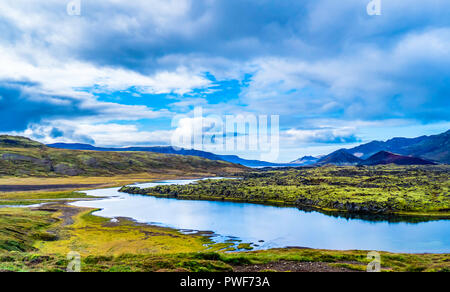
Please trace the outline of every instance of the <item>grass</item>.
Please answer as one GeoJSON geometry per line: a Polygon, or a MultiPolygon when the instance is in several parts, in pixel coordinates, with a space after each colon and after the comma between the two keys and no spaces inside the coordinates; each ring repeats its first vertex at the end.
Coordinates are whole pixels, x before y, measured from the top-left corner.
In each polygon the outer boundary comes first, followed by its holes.
{"type": "Polygon", "coordinates": [[[127,219],[122,219],[117,223],[112,223],[109,219],[91,215],[92,210],[82,212],[75,216],[75,224],[65,227],[60,231],[61,237],[58,241],[44,241],[38,242],[35,246],[41,251],[45,253],[55,253],[66,254],[70,251],[76,251],[83,255],[99,254],[104,255],[119,255],[124,253],[147,254],[158,254],[177,253],[197,251],[202,251],[207,249],[206,244],[211,243],[208,238],[203,236],[187,235],[172,229],[136,223],[127,219]]]}
{"type": "MultiPolygon", "coordinates": [[[[22,177],[6,176],[0,177],[0,185],[30,185],[34,186],[57,185],[98,185],[96,188],[111,187],[122,186],[122,185],[140,182],[147,182],[157,180],[177,179],[186,178],[201,178],[205,172],[203,171],[179,175],[171,173],[167,173],[157,174],[149,172],[138,173],[106,176],[76,176],[54,177],[22,177]]],[[[90,187],[90,186],[86,188],[91,189],[95,187],[90,187]]],[[[87,189],[84,187],[80,187],[80,189],[87,189]]],[[[73,187],[70,189],[78,189],[73,187]]]]}
{"type": "Polygon", "coordinates": [[[45,230],[56,221],[48,212],[35,212],[28,209],[16,208],[2,208],[0,211],[0,251],[20,251],[22,252],[35,250],[33,243],[37,240],[41,239],[46,240],[51,238],[54,239],[54,236],[45,230]]]}
{"type": "MultiPolygon", "coordinates": [[[[83,272],[162,272],[166,271],[187,272],[232,272],[235,268],[250,265],[259,265],[281,261],[287,261],[294,264],[298,262],[319,262],[334,266],[343,267],[350,270],[365,271],[368,263],[365,251],[334,251],[312,250],[269,250],[269,251],[234,253],[230,254],[220,253],[185,253],[156,255],[152,254],[123,254],[115,256],[91,255],[82,258],[81,268],[83,272]]],[[[450,268],[448,261],[450,255],[409,255],[381,253],[381,270],[385,272],[448,272],[450,268]],[[390,258],[396,258],[395,262],[390,258]]],[[[0,270],[19,271],[64,271],[67,266],[68,262],[64,256],[57,254],[45,255],[34,253],[25,253],[12,252],[0,254],[0,270]]]]}
{"type": "Polygon", "coordinates": [[[68,191],[56,191],[52,192],[26,192],[4,193],[0,193],[1,200],[52,200],[59,199],[86,198],[90,197],[85,194],[80,192],[68,191]]]}
{"type": "MultiPolygon", "coordinates": [[[[145,225],[122,219],[117,223],[111,223],[110,220],[93,215],[91,210],[60,205],[54,205],[47,208],[55,211],[33,211],[29,209],[15,208],[0,209],[0,271],[65,271],[68,263],[66,256],[69,251],[78,251],[82,257],[82,271],[125,272],[166,271],[215,272],[230,272],[237,267],[249,265],[259,265],[282,261],[293,262],[319,262],[342,267],[353,270],[364,270],[369,260],[366,251],[339,251],[304,249],[275,249],[263,251],[233,252],[223,252],[219,251],[227,248],[227,244],[212,244],[207,237],[199,235],[186,235],[172,229],[145,225]],[[73,224],[64,224],[68,216],[74,220],[73,224]]],[[[403,254],[380,252],[382,271],[418,271],[425,272],[450,271],[450,254],[403,254]]]]}
{"type": "Polygon", "coordinates": [[[450,166],[391,166],[361,167],[330,167],[300,169],[280,171],[253,172],[243,174],[243,179],[237,180],[208,180],[189,185],[182,185],[161,186],[145,189],[133,187],[123,187],[122,192],[188,199],[222,200],[248,202],[278,205],[297,206],[303,208],[313,208],[323,211],[341,211],[353,213],[396,214],[450,218],[450,166]]]}
{"type": "Polygon", "coordinates": [[[81,192],[69,191],[51,191],[49,192],[20,192],[4,193],[0,193],[0,206],[22,206],[33,205],[52,202],[53,201],[63,200],[67,202],[78,200],[76,199],[92,198],[81,192]]]}
{"type": "Polygon", "coordinates": [[[109,152],[69,150],[49,148],[42,144],[25,138],[12,136],[0,136],[0,177],[45,177],[49,178],[71,176],[81,176],[98,177],[145,173],[162,174],[170,173],[180,175],[188,173],[198,173],[215,176],[245,171],[245,167],[221,161],[215,161],[193,156],[170,155],[148,152],[109,152]]]}
{"type": "MultiPolygon", "coordinates": [[[[318,262],[355,271],[364,271],[368,262],[367,251],[339,251],[304,249],[276,249],[261,251],[250,251],[251,245],[239,242],[214,243],[202,234],[184,234],[176,230],[142,224],[121,217],[118,223],[91,214],[94,210],[65,205],[58,200],[72,200],[87,197],[82,193],[70,191],[48,191],[40,192],[0,193],[0,204],[23,204],[39,202],[53,202],[39,209],[21,208],[0,208],[0,271],[65,271],[68,264],[66,256],[69,251],[78,251],[82,257],[82,271],[123,272],[168,271],[213,272],[230,272],[238,267],[261,265],[283,261],[290,263],[318,262]],[[246,251],[236,253],[236,248],[246,251]]],[[[438,166],[429,168],[384,166],[373,168],[332,167],[283,171],[256,172],[245,174],[243,180],[223,181],[206,181],[183,188],[160,189],[158,195],[190,199],[208,199],[249,201],[260,203],[297,205],[299,198],[311,199],[312,205],[323,210],[334,209],[336,200],[363,205],[375,202],[390,206],[395,213],[406,213],[445,216],[449,205],[449,184],[448,167],[438,166]],[[411,206],[402,207],[401,201],[408,202],[411,206]]],[[[450,254],[405,254],[380,252],[382,270],[398,272],[412,271],[417,272],[450,272],[450,254]]],[[[140,181],[151,181],[158,177],[153,173],[134,174],[90,177],[82,176],[38,178],[34,177],[0,177],[0,184],[46,185],[51,184],[80,184],[117,185],[140,181]]],[[[175,173],[166,173],[158,179],[174,178],[175,173]]],[[[190,177],[198,175],[189,173],[190,177]]]]}

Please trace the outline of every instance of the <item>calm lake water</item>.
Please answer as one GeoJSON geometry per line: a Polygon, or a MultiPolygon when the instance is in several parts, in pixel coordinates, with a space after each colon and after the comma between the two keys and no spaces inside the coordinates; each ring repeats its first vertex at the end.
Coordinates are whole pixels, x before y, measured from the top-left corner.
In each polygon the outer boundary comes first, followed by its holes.
{"type": "MultiPolygon", "coordinates": [[[[276,207],[244,203],[179,200],[127,194],[118,192],[119,188],[84,191],[90,196],[105,196],[109,198],[91,201],[80,201],[71,204],[78,206],[103,209],[93,214],[107,218],[124,217],[132,218],[138,222],[185,230],[211,231],[215,233],[212,239],[218,242],[234,239],[253,244],[256,249],[296,246],[326,249],[345,250],[352,249],[420,253],[450,253],[450,220],[443,220],[420,223],[392,223],[385,221],[376,222],[358,219],[348,219],[331,216],[316,212],[305,212],[296,208],[276,207]]],[[[190,184],[196,180],[174,180],[135,185],[141,187],[149,187],[164,184],[190,184]]]]}

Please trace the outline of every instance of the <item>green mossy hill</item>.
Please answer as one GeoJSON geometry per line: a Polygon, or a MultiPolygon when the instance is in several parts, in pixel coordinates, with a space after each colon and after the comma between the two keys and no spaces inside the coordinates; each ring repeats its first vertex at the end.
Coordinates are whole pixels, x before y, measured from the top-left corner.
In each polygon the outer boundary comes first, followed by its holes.
{"type": "Polygon", "coordinates": [[[16,136],[4,135],[0,135],[0,148],[46,148],[46,146],[45,145],[25,137],[16,136]]]}
{"type": "Polygon", "coordinates": [[[182,199],[198,199],[225,200],[305,207],[310,207],[321,210],[328,211],[332,210],[359,213],[376,213],[380,214],[409,213],[416,215],[432,215],[448,217],[450,209],[450,166],[410,166],[406,167],[392,166],[378,166],[376,167],[328,167],[279,171],[253,172],[242,175],[244,179],[232,180],[207,180],[184,186],[178,185],[160,186],[144,189],[133,187],[123,187],[120,191],[129,193],[170,197],[182,199]]]}
{"type": "Polygon", "coordinates": [[[220,161],[213,161],[197,157],[161,154],[148,152],[107,152],[85,151],[54,149],[26,138],[10,136],[0,136],[0,176],[36,176],[49,177],[72,176],[106,176],[149,172],[154,173],[166,173],[170,172],[182,174],[197,173],[216,175],[224,175],[247,170],[242,166],[220,161]]]}

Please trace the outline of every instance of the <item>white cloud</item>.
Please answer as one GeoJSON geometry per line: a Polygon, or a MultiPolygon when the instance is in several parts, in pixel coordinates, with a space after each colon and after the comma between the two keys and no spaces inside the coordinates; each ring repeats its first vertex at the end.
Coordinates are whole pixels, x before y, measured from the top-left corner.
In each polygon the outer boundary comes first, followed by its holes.
{"type": "MultiPolygon", "coordinates": [[[[408,34],[391,47],[381,49],[370,46],[360,46],[358,51],[338,57],[312,61],[294,58],[262,58],[255,61],[253,66],[258,68],[249,85],[242,94],[242,99],[250,108],[258,110],[269,109],[276,113],[290,115],[294,114],[307,116],[331,113],[341,110],[345,118],[353,118],[357,117],[366,119],[389,118],[397,117],[401,118],[410,116],[420,118],[423,110],[429,110],[431,106],[442,105],[443,96],[439,92],[448,90],[448,85],[437,80],[448,78],[448,69],[450,61],[450,29],[442,28],[408,34]],[[392,103],[397,103],[398,108],[394,108],[392,103]],[[430,105],[427,107],[420,107],[426,104],[430,105]]],[[[446,118],[441,114],[436,119],[446,118]]]]}
{"type": "Polygon", "coordinates": [[[27,136],[47,144],[60,142],[73,143],[77,143],[82,142],[92,144],[102,147],[119,147],[145,145],[170,145],[170,139],[172,131],[168,130],[152,131],[139,130],[135,125],[126,125],[113,123],[103,124],[100,123],[94,124],[86,122],[73,122],[65,120],[61,120],[37,125],[32,125],[23,132],[16,132],[11,134],[27,136]],[[52,133],[55,129],[64,134],[61,136],[52,136],[52,133]]]}
{"type": "Polygon", "coordinates": [[[15,53],[14,47],[0,47],[0,65],[3,69],[0,72],[0,79],[9,80],[27,80],[33,82],[39,83],[44,91],[50,94],[80,96],[86,93],[80,93],[79,88],[89,88],[95,86],[104,91],[114,91],[125,90],[133,86],[142,92],[159,94],[164,93],[186,94],[196,88],[208,87],[211,83],[207,79],[194,73],[190,72],[185,68],[181,67],[172,72],[164,71],[159,72],[151,76],[146,76],[136,72],[124,69],[108,67],[99,67],[89,63],[75,61],[70,59],[63,62],[48,56],[34,60],[29,60],[15,53]]]}
{"type": "Polygon", "coordinates": [[[289,142],[294,144],[307,143],[353,143],[358,141],[355,136],[356,128],[348,127],[344,127],[342,128],[328,128],[308,130],[298,129],[290,129],[283,132],[284,142],[289,142]]]}
{"type": "MultiPolygon", "coordinates": [[[[140,93],[179,95],[177,101],[168,106],[171,111],[187,111],[194,105],[203,104],[205,114],[280,114],[286,144],[332,140],[359,134],[372,123],[394,118],[412,121],[408,124],[448,119],[450,43],[447,0],[419,1],[388,1],[383,4],[383,17],[371,18],[365,14],[365,4],[359,0],[340,1],[328,0],[294,1],[188,0],[82,1],[82,17],[71,17],[66,14],[67,1],[53,0],[43,1],[3,0],[0,6],[0,68],[0,80],[35,83],[23,86],[24,97],[44,104],[71,105],[70,110],[86,112],[82,117],[66,114],[74,123],[63,124],[66,132],[73,131],[73,137],[92,137],[102,143],[121,143],[119,139],[128,142],[135,138],[136,144],[160,135],[123,125],[115,120],[135,120],[171,116],[169,110],[101,102],[93,94],[78,90],[95,86],[95,93],[135,89],[140,93]],[[208,71],[219,81],[234,79],[243,80],[247,74],[252,75],[249,86],[244,88],[239,100],[219,99],[209,104],[204,96],[195,95],[195,88],[210,93],[215,90],[211,81],[203,75],[208,71]],[[189,99],[179,97],[190,92],[189,99]],[[115,122],[111,128],[107,122],[115,122]],[[118,135],[118,139],[107,136],[118,135]]],[[[47,133],[64,122],[52,111],[42,123],[48,126],[47,133]]],[[[183,125],[175,131],[186,132],[187,128],[183,125]]],[[[34,131],[39,134],[35,124],[34,131]]]]}

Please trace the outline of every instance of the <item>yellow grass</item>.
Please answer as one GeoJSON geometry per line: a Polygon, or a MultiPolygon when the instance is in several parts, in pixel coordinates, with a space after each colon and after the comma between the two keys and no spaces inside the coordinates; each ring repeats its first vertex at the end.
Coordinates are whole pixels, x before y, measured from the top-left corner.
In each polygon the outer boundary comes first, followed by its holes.
{"type": "MultiPolygon", "coordinates": [[[[85,210],[74,217],[75,223],[69,226],[55,226],[55,230],[59,230],[60,239],[56,241],[46,242],[38,242],[34,245],[44,254],[66,254],[71,251],[75,251],[85,256],[90,255],[118,255],[126,253],[139,254],[161,254],[203,251],[207,249],[205,237],[194,235],[186,235],[172,229],[146,225],[136,223],[126,219],[120,219],[120,223],[111,223],[109,219],[99,217],[91,215],[92,210],[85,210]]],[[[59,217],[63,214],[59,212],[53,216],[59,217]]]]}

